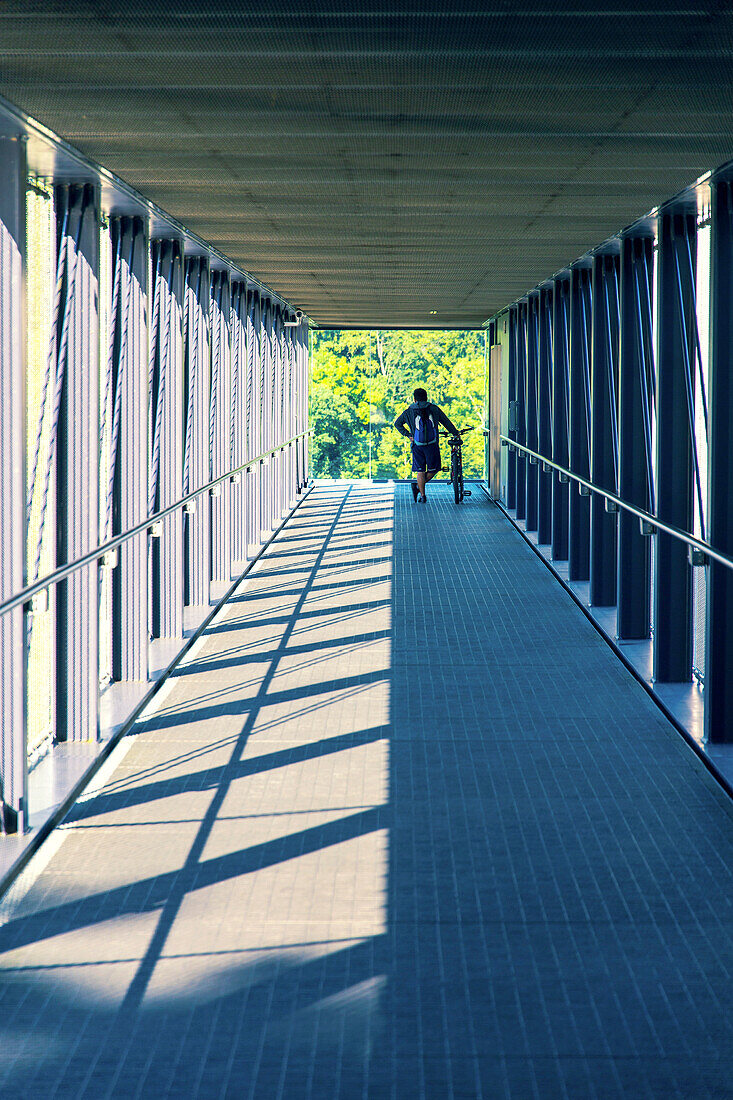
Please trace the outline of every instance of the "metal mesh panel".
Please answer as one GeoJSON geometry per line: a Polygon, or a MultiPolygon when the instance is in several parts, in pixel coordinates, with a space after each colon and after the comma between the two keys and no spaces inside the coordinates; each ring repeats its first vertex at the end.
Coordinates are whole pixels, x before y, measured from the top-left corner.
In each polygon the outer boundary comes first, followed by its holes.
{"type": "MultiPolygon", "coordinates": [[[[55,293],[56,257],[55,211],[52,187],[36,178],[27,193],[27,373],[26,378],[27,490],[30,497],[27,533],[27,574],[30,581],[36,578],[37,548],[40,529],[52,422],[52,374],[49,359],[55,293]]],[[[54,682],[48,671],[53,666],[55,623],[55,589],[33,601],[35,609],[29,621],[28,686],[27,710],[29,759],[32,763],[51,742],[54,730],[54,682]]],[[[45,575],[55,567],[55,480],[52,475],[48,480],[46,510],[38,571],[38,575],[45,575]]]]}
{"type": "Polygon", "coordinates": [[[693,570],[693,671],[697,679],[704,683],[705,673],[705,653],[707,578],[706,568],[698,567],[693,570]]]}
{"type": "MultiPolygon", "coordinates": [[[[696,247],[695,291],[697,323],[699,336],[700,366],[706,394],[709,390],[709,319],[710,297],[710,225],[698,225],[696,247]]],[[[705,671],[707,573],[706,567],[698,567],[693,570],[693,671],[698,680],[704,683],[705,671]]],[[[702,389],[699,377],[696,377],[695,396],[695,426],[696,446],[702,486],[703,507],[707,533],[708,460],[708,442],[702,389]]],[[[695,515],[694,533],[699,537],[703,534],[697,511],[695,515]]]]}
{"type": "MultiPolygon", "coordinates": [[[[108,485],[112,450],[113,420],[111,376],[108,384],[108,375],[112,372],[110,341],[113,337],[112,328],[113,254],[111,237],[108,225],[103,225],[100,232],[99,319],[100,347],[100,392],[102,396],[100,435],[100,469],[103,473],[105,491],[108,485]]],[[[100,570],[99,647],[99,679],[101,686],[112,681],[112,644],[113,586],[112,569],[105,565],[100,570]]],[[[99,506],[99,529],[103,536],[107,533],[108,522],[107,517],[108,506],[107,491],[100,493],[99,506]]]]}
{"type": "Polygon", "coordinates": [[[651,537],[650,568],[650,605],[651,611],[650,634],[653,638],[654,632],[654,596],[656,585],[656,537],[651,537]]]}
{"type": "Polygon", "coordinates": [[[387,3],[298,9],[281,1],[179,8],[156,2],[98,5],[7,0],[0,14],[0,92],[128,181],[326,326],[445,327],[475,325],[733,153],[729,114],[733,77],[730,61],[733,16],[729,4],[648,11],[648,7],[537,3],[530,6],[430,5],[427,11],[387,3]]]}

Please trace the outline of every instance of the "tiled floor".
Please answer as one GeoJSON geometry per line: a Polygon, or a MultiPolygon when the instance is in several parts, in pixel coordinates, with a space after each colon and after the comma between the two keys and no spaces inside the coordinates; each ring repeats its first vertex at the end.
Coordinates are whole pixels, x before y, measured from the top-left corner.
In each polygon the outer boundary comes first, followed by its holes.
{"type": "Polygon", "coordinates": [[[457,509],[437,486],[427,506],[413,506],[408,486],[329,485],[311,495],[177,676],[157,713],[121,746],[99,792],[79,803],[3,913],[0,941],[0,1088],[20,1097],[438,1098],[730,1097],[732,1076],[732,804],[503,516],[481,494],[457,509]]]}

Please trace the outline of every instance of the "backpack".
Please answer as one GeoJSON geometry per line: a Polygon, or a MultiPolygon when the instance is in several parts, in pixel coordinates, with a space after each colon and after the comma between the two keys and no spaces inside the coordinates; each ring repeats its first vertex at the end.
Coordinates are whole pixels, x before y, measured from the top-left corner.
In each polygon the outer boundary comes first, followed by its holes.
{"type": "Polygon", "coordinates": [[[416,413],[415,420],[415,425],[413,437],[414,443],[419,446],[426,446],[437,441],[438,436],[432,413],[429,406],[416,413]]]}

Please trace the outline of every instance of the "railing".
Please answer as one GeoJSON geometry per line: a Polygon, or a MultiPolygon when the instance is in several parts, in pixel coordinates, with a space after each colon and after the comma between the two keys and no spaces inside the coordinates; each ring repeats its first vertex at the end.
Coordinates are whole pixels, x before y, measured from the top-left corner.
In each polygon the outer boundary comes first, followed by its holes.
{"type": "Polygon", "coordinates": [[[28,605],[35,595],[64,580],[78,570],[103,558],[135,536],[152,529],[165,517],[174,513],[202,494],[263,462],[271,456],[284,451],[298,441],[312,434],[312,428],[292,437],[284,443],[252,458],[202,486],[188,493],[172,504],[152,514],[138,524],[106,541],[84,555],[62,566],[19,591],[0,604],[0,616],[21,606],[25,606],[27,611],[33,611],[28,605]]]}
{"type": "Polygon", "coordinates": [[[158,680],[172,650],[179,647],[282,520],[308,482],[308,321],[292,306],[120,183],[47,135],[41,165],[28,163],[31,143],[14,139],[4,142],[0,176],[0,469],[0,833],[28,830],[31,804],[44,772],[30,773],[58,743],[107,744],[110,731],[128,718],[130,704],[158,680]]]}
{"type": "Polygon", "coordinates": [[[643,533],[653,535],[658,530],[671,536],[702,552],[705,556],[733,570],[733,558],[717,550],[707,542],[673,525],[666,523],[650,513],[637,507],[610,491],[599,486],[539,453],[502,434],[500,442],[510,450],[520,451],[526,456],[555,470],[566,477],[609,501],[645,522],[650,527],[643,533]]]}
{"type": "Polygon", "coordinates": [[[495,315],[486,323],[492,350],[491,369],[498,372],[501,387],[492,376],[488,411],[494,440],[510,449],[504,463],[493,449],[490,470],[493,491],[557,561],[566,561],[569,579],[589,584],[590,605],[616,609],[616,633],[624,643],[651,639],[653,677],[656,684],[704,683],[700,704],[705,742],[733,744],[733,512],[729,504],[733,479],[731,352],[733,345],[733,171],[726,164],[657,211],[577,259],[495,315]]]}

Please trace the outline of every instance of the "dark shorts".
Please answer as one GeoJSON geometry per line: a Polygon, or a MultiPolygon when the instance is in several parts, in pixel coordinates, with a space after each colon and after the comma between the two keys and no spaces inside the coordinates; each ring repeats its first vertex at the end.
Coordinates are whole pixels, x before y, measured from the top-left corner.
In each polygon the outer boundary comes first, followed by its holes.
{"type": "Polygon", "coordinates": [[[412,472],[430,472],[442,470],[439,444],[435,442],[427,445],[420,445],[412,444],[412,472]]]}

